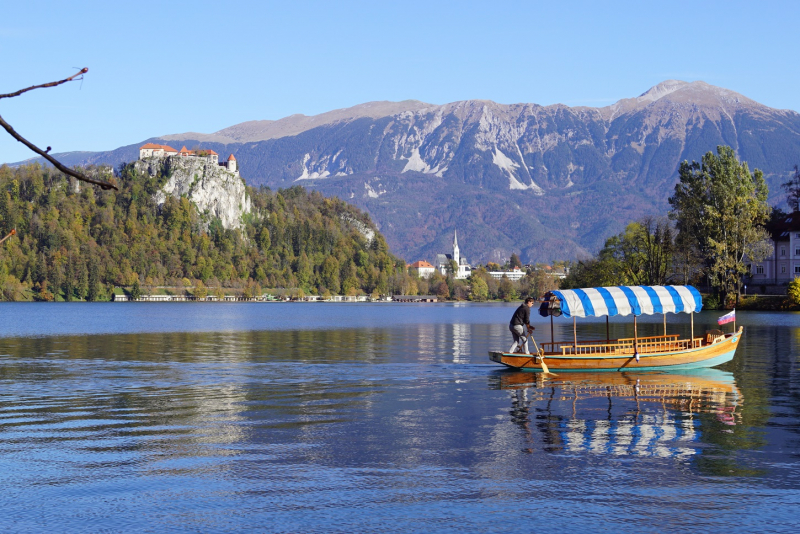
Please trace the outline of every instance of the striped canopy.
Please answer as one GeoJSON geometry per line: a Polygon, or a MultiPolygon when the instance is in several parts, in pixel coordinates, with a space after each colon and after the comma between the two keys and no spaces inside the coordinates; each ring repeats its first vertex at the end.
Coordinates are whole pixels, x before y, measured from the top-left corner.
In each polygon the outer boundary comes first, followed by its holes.
{"type": "Polygon", "coordinates": [[[631,314],[638,316],[643,314],[650,315],[654,314],[699,312],[702,308],[702,297],[693,286],[618,286],[567,290],[556,290],[551,292],[561,300],[561,310],[565,317],[577,317],[626,316],[631,314]]]}

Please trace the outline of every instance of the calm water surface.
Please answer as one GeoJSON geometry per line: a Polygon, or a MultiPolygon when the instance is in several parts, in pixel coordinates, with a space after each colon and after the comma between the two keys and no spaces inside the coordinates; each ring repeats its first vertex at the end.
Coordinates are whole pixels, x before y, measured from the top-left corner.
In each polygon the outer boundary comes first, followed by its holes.
{"type": "MultiPolygon", "coordinates": [[[[507,323],[515,305],[131,303],[119,304],[4,304],[0,304],[0,525],[7,532],[229,532],[247,530],[282,532],[796,532],[800,527],[800,313],[738,313],[746,332],[734,361],[717,369],[679,374],[563,374],[553,379],[500,369],[488,361],[487,350],[511,346],[507,323]]],[[[585,338],[605,336],[605,322],[583,322],[579,331],[585,338]]],[[[632,325],[624,319],[611,322],[612,337],[632,337],[632,325]]],[[[717,314],[704,312],[695,317],[695,332],[714,327],[717,314]]],[[[640,335],[657,335],[663,327],[658,316],[640,324],[640,335]]],[[[669,317],[671,332],[689,334],[688,317],[669,317]]],[[[555,322],[555,338],[571,337],[571,320],[555,322]]],[[[550,341],[549,323],[539,317],[537,340],[550,341]]]]}

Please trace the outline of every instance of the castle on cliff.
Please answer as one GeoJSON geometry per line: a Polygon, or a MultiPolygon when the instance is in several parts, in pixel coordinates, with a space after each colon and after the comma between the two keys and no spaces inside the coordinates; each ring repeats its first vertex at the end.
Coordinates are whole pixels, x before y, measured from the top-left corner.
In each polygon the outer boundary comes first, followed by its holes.
{"type": "Polygon", "coordinates": [[[208,149],[188,150],[184,145],[179,151],[169,146],[151,143],[147,143],[140,148],[139,160],[152,157],[161,158],[175,157],[186,158],[205,158],[210,164],[222,166],[228,171],[238,176],[239,174],[235,157],[231,153],[227,161],[223,162],[219,162],[219,155],[215,151],[208,149]]]}

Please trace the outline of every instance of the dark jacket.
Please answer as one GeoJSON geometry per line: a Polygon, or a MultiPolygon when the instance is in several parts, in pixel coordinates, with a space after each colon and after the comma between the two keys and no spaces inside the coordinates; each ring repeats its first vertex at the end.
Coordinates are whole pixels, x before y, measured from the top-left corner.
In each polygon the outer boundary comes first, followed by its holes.
{"type": "Polygon", "coordinates": [[[523,303],[521,306],[519,306],[512,317],[510,324],[513,326],[517,325],[521,325],[530,326],[530,308],[523,303]]]}

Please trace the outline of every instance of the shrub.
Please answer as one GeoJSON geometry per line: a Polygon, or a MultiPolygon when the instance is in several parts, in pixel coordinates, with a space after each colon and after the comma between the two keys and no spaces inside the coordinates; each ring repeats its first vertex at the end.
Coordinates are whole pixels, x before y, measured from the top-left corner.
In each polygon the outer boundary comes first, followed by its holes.
{"type": "Polygon", "coordinates": [[[788,284],[788,294],[790,302],[795,306],[800,305],[800,278],[795,278],[788,284]]]}

